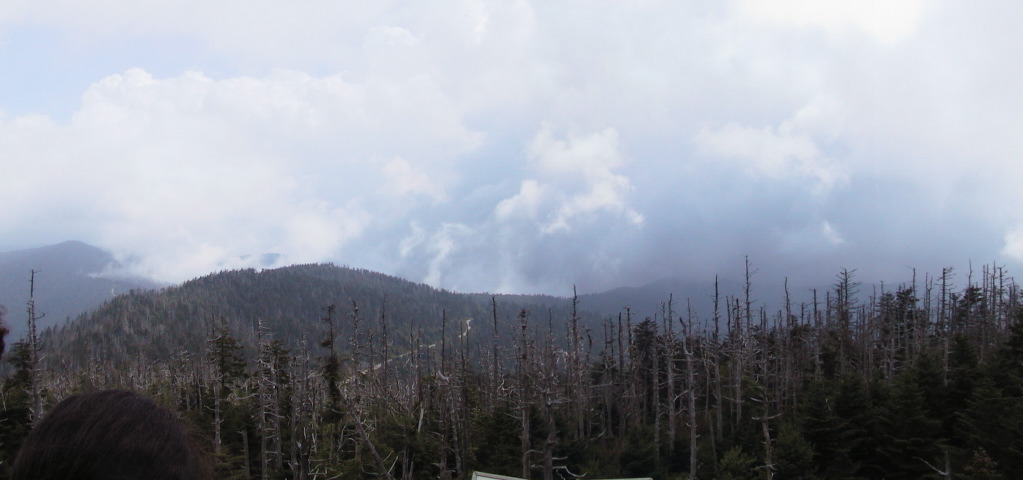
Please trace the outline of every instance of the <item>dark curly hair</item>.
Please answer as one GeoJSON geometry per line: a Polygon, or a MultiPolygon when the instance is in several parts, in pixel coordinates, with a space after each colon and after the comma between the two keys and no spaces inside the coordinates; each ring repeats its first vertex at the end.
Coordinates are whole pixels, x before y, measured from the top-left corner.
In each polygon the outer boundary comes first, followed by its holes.
{"type": "Polygon", "coordinates": [[[141,394],[122,390],[102,390],[69,397],[58,404],[33,429],[23,443],[12,467],[12,480],[137,480],[158,480],[211,479],[209,465],[175,414],[141,394]]]}
{"type": "Polygon", "coordinates": [[[4,306],[0,304],[0,356],[1,358],[5,350],[5,337],[10,331],[6,325],[4,319],[4,315],[6,314],[6,310],[4,306]]]}

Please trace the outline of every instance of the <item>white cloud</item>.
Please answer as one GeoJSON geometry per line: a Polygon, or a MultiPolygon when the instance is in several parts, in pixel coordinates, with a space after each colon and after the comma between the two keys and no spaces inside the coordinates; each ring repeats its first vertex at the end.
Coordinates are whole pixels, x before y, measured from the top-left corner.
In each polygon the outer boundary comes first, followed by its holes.
{"type": "MultiPolygon", "coordinates": [[[[0,124],[0,147],[19,186],[0,193],[0,201],[8,207],[45,192],[48,200],[32,205],[33,215],[56,219],[72,204],[84,213],[77,221],[90,225],[80,235],[118,251],[143,257],[141,269],[162,280],[182,280],[209,270],[245,265],[267,252],[282,253],[287,261],[311,261],[337,257],[373,225],[391,221],[415,203],[443,201],[447,196],[442,178],[460,154],[476,148],[480,136],[460,124],[459,112],[444,100],[444,94],[414,80],[395,91],[386,86],[347,82],[339,76],[317,77],[282,70],[263,78],[248,77],[214,80],[196,71],[160,80],[139,68],[101,80],[84,93],[82,105],[69,125],[60,125],[43,116],[17,116],[0,124]]],[[[8,226],[14,231],[33,229],[31,217],[7,212],[8,226]]]]}
{"type": "Polygon", "coordinates": [[[432,257],[429,262],[428,272],[423,281],[432,285],[443,285],[450,282],[444,277],[448,272],[457,271],[450,262],[450,256],[457,251],[466,247],[465,242],[473,233],[471,228],[462,224],[446,223],[441,226],[438,232],[430,238],[427,247],[432,257]]]}
{"type": "Polygon", "coordinates": [[[773,248],[772,254],[799,257],[806,259],[820,258],[824,255],[835,252],[848,243],[828,220],[822,221],[815,219],[809,219],[806,223],[788,228],[775,227],[774,235],[776,244],[773,248]]]}
{"type": "Polygon", "coordinates": [[[318,207],[309,206],[294,214],[286,223],[284,239],[280,248],[284,252],[294,252],[288,260],[292,262],[311,262],[337,256],[341,248],[353,239],[361,235],[371,222],[370,214],[357,208],[347,208],[340,206],[333,206],[327,202],[321,200],[318,207]]]}
{"type": "Polygon", "coordinates": [[[642,216],[628,205],[628,197],[632,190],[632,186],[628,178],[613,171],[625,162],[620,149],[618,132],[611,128],[587,135],[568,135],[567,139],[556,139],[552,128],[546,126],[534,137],[529,150],[530,162],[542,180],[526,180],[517,196],[498,206],[498,217],[510,216],[513,207],[528,209],[528,217],[534,217],[541,208],[540,202],[548,203],[541,229],[545,234],[570,230],[574,219],[602,212],[625,218],[632,225],[642,224],[642,216]]]}
{"type": "Polygon", "coordinates": [[[382,25],[371,28],[366,37],[366,43],[393,46],[399,46],[410,47],[415,46],[421,43],[408,29],[398,26],[388,25],[382,25]]]}
{"type": "Polygon", "coordinates": [[[385,193],[399,196],[416,195],[425,195],[437,202],[441,202],[447,199],[444,189],[438,180],[431,178],[427,172],[415,169],[409,162],[400,157],[395,157],[383,165],[383,172],[386,176],[387,182],[384,188],[385,193]]]}
{"type": "MultiPolygon", "coordinates": [[[[617,240],[623,232],[638,232],[645,219],[630,203],[633,188],[628,178],[617,171],[627,165],[617,131],[609,128],[586,134],[556,134],[552,127],[544,126],[526,145],[527,174],[512,194],[491,197],[491,216],[473,221],[471,215],[462,215],[463,222],[442,221],[430,228],[412,221],[400,243],[403,271],[414,278],[422,278],[433,284],[456,289],[506,292],[555,291],[573,283],[571,272],[583,269],[601,277],[612,276],[624,263],[618,255],[623,251],[617,240]],[[562,251],[567,244],[575,247],[569,252],[562,251]],[[609,227],[618,233],[606,234],[609,227]]],[[[452,207],[466,207],[465,203],[454,199],[452,207]]]]}
{"type": "Polygon", "coordinates": [[[821,232],[823,236],[827,241],[829,243],[836,246],[846,243],[844,239],[834,227],[828,221],[824,221],[821,226],[821,232]]]}
{"type": "Polygon", "coordinates": [[[844,35],[853,32],[861,33],[876,41],[887,44],[892,44],[910,37],[916,30],[924,5],[923,0],[741,0],[738,5],[742,13],[754,18],[789,26],[818,28],[833,36],[844,35]]]}
{"type": "Polygon", "coordinates": [[[849,254],[848,266],[905,255],[904,264],[951,253],[979,257],[1016,252],[1013,233],[1023,220],[1023,195],[1014,183],[1023,173],[1021,66],[1012,61],[1023,44],[1016,21],[1023,8],[1013,2],[828,1],[730,2],[569,2],[450,0],[423,2],[253,2],[11,0],[0,5],[5,72],[0,85],[0,167],[8,181],[0,192],[0,243],[40,243],[74,237],[145,258],[147,270],[174,280],[216,266],[245,265],[260,253],[275,251],[293,259],[331,259],[435,281],[446,287],[522,289],[569,284],[576,280],[637,283],[646,275],[715,270],[735,255],[780,255],[780,264],[811,251],[834,258],[849,254]],[[905,246],[920,238],[933,239],[935,255],[905,246]],[[947,232],[951,225],[970,225],[971,234],[947,232]]]}
{"type": "Polygon", "coordinates": [[[549,195],[546,191],[546,188],[534,179],[527,179],[522,181],[519,192],[515,195],[500,201],[497,205],[494,211],[497,219],[503,221],[515,218],[522,218],[532,220],[536,218],[544,202],[549,195]]]}
{"type": "Polygon", "coordinates": [[[399,242],[399,253],[402,258],[408,258],[426,239],[426,233],[424,228],[416,221],[412,221],[409,225],[410,233],[399,242]]]}
{"type": "Polygon", "coordinates": [[[1019,226],[1011,230],[1005,234],[1003,246],[1001,254],[1015,261],[1023,263],[1023,226],[1019,226]]]}
{"type": "Polygon", "coordinates": [[[748,172],[774,180],[784,180],[792,178],[800,178],[811,183],[811,188],[817,193],[826,193],[847,181],[847,176],[840,164],[826,157],[809,135],[793,131],[790,125],[784,124],[778,128],[757,128],[731,124],[716,129],[706,128],[699,131],[695,138],[695,142],[704,154],[734,161],[748,172]]]}

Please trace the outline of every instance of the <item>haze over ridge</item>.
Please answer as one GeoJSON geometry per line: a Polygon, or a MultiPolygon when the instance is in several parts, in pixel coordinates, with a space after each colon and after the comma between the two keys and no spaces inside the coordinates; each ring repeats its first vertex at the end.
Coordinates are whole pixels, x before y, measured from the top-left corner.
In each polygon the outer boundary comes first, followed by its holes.
{"type": "Polygon", "coordinates": [[[827,285],[841,268],[855,269],[864,283],[908,281],[912,269],[933,274],[951,265],[964,277],[971,261],[1018,269],[1023,255],[1023,191],[1019,190],[1023,93],[1016,56],[1023,39],[1015,23],[1022,7],[1008,2],[772,2],[605,2],[579,3],[448,1],[361,4],[313,1],[255,9],[245,2],[149,2],[142,6],[113,0],[38,2],[14,0],[0,8],[0,166],[11,181],[0,190],[0,245],[41,246],[73,237],[108,250],[138,274],[173,283],[217,270],[263,265],[270,252],[276,265],[325,261],[362,267],[460,291],[569,294],[574,284],[585,294],[674,276],[709,285],[716,275],[741,279],[744,255],[750,256],[762,282],[827,285]]]}

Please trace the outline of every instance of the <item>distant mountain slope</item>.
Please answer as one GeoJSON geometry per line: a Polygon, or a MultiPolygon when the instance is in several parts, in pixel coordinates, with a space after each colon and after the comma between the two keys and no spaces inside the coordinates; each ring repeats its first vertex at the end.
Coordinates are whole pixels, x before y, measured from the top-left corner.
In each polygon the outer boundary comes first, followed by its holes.
{"type": "MultiPolygon", "coordinates": [[[[95,311],[45,334],[46,349],[69,362],[79,362],[97,356],[117,362],[132,361],[139,357],[165,360],[182,351],[201,352],[211,327],[224,324],[250,349],[256,344],[257,326],[260,321],[274,337],[293,349],[306,345],[316,346],[323,336],[325,307],[335,304],[339,347],[345,349],[351,344],[355,327],[353,301],[358,307],[360,342],[369,345],[382,337],[382,317],[386,314],[388,334],[394,352],[407,351],[414,335],[417,343],[435,343],[441,338],[442,318],[447,318],[447,338],[453,341],[464,328],[473,328],[473,339],[482,338],[489,342],[493,332],[491,296],[484,294],[458,294],[379,273],[324,264],[294,266],[258,271],[252,269],[220,272],[156,291],[136,291],[114,298],[95,311]]],[[[548,314],[558,328],[554,335],[564,336],[563,322],[570,317],[568,299],[503,296],[498,299],[501,336],[511,339],[517,325],[516,316],[523,309],[533,312],[533,321],[546,327],[548,314]]]]}
{"type": "Polygon", "coordinates": [[[0,304],[7,308],[6,321],[12,331],[11,340],[15,341],[23,335],[26,327],[25,307],[29,297],[31,271],[37,271],[35,278],[35,298],[38,312],[47,314],[39,323],[41,328],[58,324],[96,307],[114,296],[136,288],[154,288],[155,284],[139,279],[122,279],[104,278],[96,275],[116,265],[115,259],[107,252],[82,242],[70,241],[50,246],[0,253],[0,304]]]}
{"type": "MultiPolygon", "coordinates": [[[[138,359],[165,360],[181,352],[201,353],[211,328],[225,324],[252,354],[260,321],[273,336],[294,350],[308,345],[319,356],[317,344],[323,338],[325,306],[335,305],[339,349],[349,349],[355,328],[353,302],[358,308],[360,343],[380,345],[383,327],[381,320],[386,315],[389,343],[396,355],[408,350],[413,343],[430,344],[440,342],[443,318],[447,318],[446,338],[453,343],[464,329],[471,329],[469,343],[490,345],[494,335],[492,298],[496,298],[498,310],[498,331],[501,343],[508,344],[518,337],[518,312],[527,310],[534,335],[547,335],[548,329],[558,343],[565,343],[572,305],[571,299],[544,295],[502,295],[454,293],[380,273],[325,264],[308,264],[273,269],[224,271],[158,290],[137,290],[112,298],[94,311],[45,333],[45,346],[54,361],[76,363],[99,357],[117,362],[134,361],[138,359]]],[[[674,295],[677,315],[684,315],[688,298],[706,321],[715,285],[699,287],[672,278],[635,288],[623,288],[579,297],[580,334],[599,346],[603,340],[603,323],[629,306],[636,321],[660,314],[660,305],[674,295]]],[[[722,302],[727,291],[734,295],[737,285],[721,285],[722,302]]]]}
{"type": "MultiPolygon", "coordinates": [[[[633,315],[639,318],[661,314],[661,306],[672,299],[674,303],[674,309],[677,315],[685,315],[688,301],[697,316],[705,320],[712,317],[715,287],[713,280],[705,284],[699,284],[679,278],[666,278],[637,287],[621,287],[605,292],[579,296],[579,308],[603,315],[616,315],[629,307],[633,315]]],[[[725,296],[741,294],[742,286],[735,282],[723,280],[718,285],[720,308],[725,309],[725,296]]]]}

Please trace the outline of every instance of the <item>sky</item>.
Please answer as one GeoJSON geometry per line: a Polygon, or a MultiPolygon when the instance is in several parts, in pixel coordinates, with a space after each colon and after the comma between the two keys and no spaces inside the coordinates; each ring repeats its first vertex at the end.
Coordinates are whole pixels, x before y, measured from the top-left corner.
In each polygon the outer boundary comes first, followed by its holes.
{"type": "Polygon", "coordinates": [[[988,263],[1018,272],[1023,262],[1023,61],[1022,2],[889,0],[660,1],[436,0],[417,1],[257,0],[4,0],[0,13],[0,247],[21,248],[78,239],[111,251],[134,273],[172,283],[220,270],[325,261],[387,273],[457,291],[562,294],[599,291],[673,276],[711,284],[715,275],[741,276],[748,255],[760,279],[826,286],[845,267],[863,283],[909,281],[912,269],[933,274],[954,266],[960,278],[988,263]]]}

